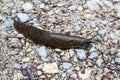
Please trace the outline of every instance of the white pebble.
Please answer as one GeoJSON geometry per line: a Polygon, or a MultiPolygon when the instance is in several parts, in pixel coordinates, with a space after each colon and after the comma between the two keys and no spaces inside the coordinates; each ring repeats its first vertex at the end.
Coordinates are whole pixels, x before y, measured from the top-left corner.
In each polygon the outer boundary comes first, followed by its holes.
{"type": "Polygon", "coordinates": [[[75,31],[80,31],[82,27],[83,26],[76,25],[74,28],[75,31]]]}
{"type": "Polygon", "coordinates": [[[103,60],[102,59],[98,59],[96,62],[96,64],[100,67],[102,64],[103,60]]]}
{"type": "Polygon", "coordinates": [[[62,64],[62,66],[64,69],[68,69],[73,65],[71,63],[65,62],[62,64]]]}
{"type": "Polygon", "coordinates": [[[29,2],[25,2],[27,3],[23,4],[22,9],[23,7],[24,11],[27,11],[32,9],[33,7],[33,5],[29,2]]]}
{"type": "Polygon", "coordinates": [[[112,40],[112,43],[117,44],[118,42],[118,40],[112,40]]]}
{"type": "Polygon", "coordinates": [[[43,3],[41,3],[40,6],[40,8],[45,8],[45,4],[43,3]]]}
{"type": "Polygon", "coordinates": [[[77,7],[76,5],[70,5],[72,6],[68,7],[69,10],[74,11],[78,8],[77,7]]]}
{"type": "Polygon", "coordinates": [[[98,52],[92,52],[90,55],[90,59],[92,59],[98,57],[98,52]]]}
{"type": "Polygon", "coordinates": [[[54,63],[47,63],[49,64],[45,63],[42,69],[44,72],[45,73],[54,73],[52,74],[56,73],[60,72],[59,71],[57,63],[56,62],[54,63]]]}
{"type": "Polygon", "coordinates": [[[86,54],[84,50],[82,49],[75,49],[75,50],[77,53],[78,58],[84,60],[82,59],[86,59],[86,54]]]}
{"type": "Polygon", "coordinates": [[[100,0],[89,0],[89,1],[88,0],[86,4],[90,10],[94,11],[94,10],[99,10],[100,9],[100,6],[99,5],[103,4],[101,2],[100,0]],[[98,5],[98,4],[100,4],[98,5]]]}
{"type": "Polygon", "coordinates": [[[10,51],[9,54],[13,55],[17,55],[19,53],[16,51],[10,51]]]}
{"type": "Polygon", "coordinates": [[[85,73],[82,73],[80,70],[78,73],[78,77],[82,79],[83,80],[89,80],[89,79],[91,75],[91,69],[85,69],[85,73]]]}
{"type": "Polygon", "coordinates": [[[120,58],[118,56],[116,59],[115,57],[115,62],[119,64],[120,64],[120,58]]]}
{"type": "Polygon", "coordinates": [[[18,63],[14,63],[14,68],[20,69],[21,67],[22,66],[18,63]]]}
{"type": "Polygon", "coordinates": [[[48,54],[45,46],[43,46],[38,49],[38,54],[44,62],[45,60],[46,62],[46,58],[48,54]]]}
{"type": "Polygon", "coordinates": [[[66,77],[66,73],[62,73],[62,77],[66,77]]]}
{"type": "Polygon", "coordinates": [[[30,18],[27,14],[23,13],[18,13],[17,15],[21,22],[25,22],[29,20],[30,18]]]}
{"type": "Polygon", "coordinates": [[[103,30],[99,30],[98,33],[99,35],[104,36],[106,32],[106,29],[101,29],[103,30]]]}
{"type": "Polygon", "coordinates": [[[90,23],[91,28],[96,28],[96,26],[95,22],[91,22],[91,25],[90,23]]]}
{"type": "Polygon", "coordinates": [[[38,70],[37,73],[38,75],[42,75],[42,72],[38,70]]]}
{"type": "Polygon", "coordinates": [[[93,47],[89,50],[90,53],[96,51],[97,51],[97,49],[93,47]]]}
{"type": "Polygon", "coordinates": [[[83,7],[82,6],[78,6],[78,10],[81,11],[83,10],[83,7]]]}
{"type": "Polygon", "coordinates": [[[13,20],[12,19],[9,19],[5,20],[5,21],[1,26],[2,28],[11,27],[13,24],[13,20]]]}

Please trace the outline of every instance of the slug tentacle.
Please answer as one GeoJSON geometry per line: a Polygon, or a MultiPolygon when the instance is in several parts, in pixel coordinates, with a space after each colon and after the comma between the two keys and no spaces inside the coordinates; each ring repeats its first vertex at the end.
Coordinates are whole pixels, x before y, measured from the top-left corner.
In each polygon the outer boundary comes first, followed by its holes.
{"type": "Polygon", "coordinates": [[[19,21],[14,21],[14,27],[19,33],[23,34],[23,35],[31,40],[36,43],[41,44],[48,46],[59,48],[63,49],[76,48],[88,48],[90,44],[91,43],[93,42],[91,40],[94,38],[88,39],[86,39],[81,37],[68,35],[64,34],[56,33],[50,33],[52,32],[42,30],[37,28],[30,25],[28,25],[19,21]]]}

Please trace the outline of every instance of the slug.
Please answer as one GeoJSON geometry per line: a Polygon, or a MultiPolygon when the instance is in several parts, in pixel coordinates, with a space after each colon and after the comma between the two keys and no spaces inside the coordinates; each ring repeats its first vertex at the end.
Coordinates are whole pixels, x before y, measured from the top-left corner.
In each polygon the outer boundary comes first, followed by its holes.
{"type": "Polygon", "coordinates": [[[35,43],[40,44],[47,46],[50,46],[56,48],[64,49],[77,48],[88,48],[90,44],[91,43],[92,43],[91,39],[82,38],[82,37],[68,35],[64,34],[56,33],[50,33],[52,32],[42,30],[27,24],[19,21],[14,21],[14,27],[18,32],[22,34],[27,38],[31,40],[35,43]]]}

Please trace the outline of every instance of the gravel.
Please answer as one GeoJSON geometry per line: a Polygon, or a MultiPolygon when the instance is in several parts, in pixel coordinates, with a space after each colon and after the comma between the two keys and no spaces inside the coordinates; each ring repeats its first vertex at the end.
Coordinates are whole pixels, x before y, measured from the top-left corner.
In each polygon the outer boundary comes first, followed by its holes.
{"type": "Polygon", "coordinates": [[[25,0],[2,0],[0,3],[0,11],[1,9],[0,16],[0,53],[0,80],[46,80],[44,79],[51,80],[106,80],[112,80],[110,79],[119,80],[120,78],[120,28],[119,30],[120,22],[119,18],[120,16],[120,1],[118,0],[82,0],[83,1],[77,0],[72,1],[68,0],[35,0],[31,1],[25,0]],[[96,35],[91,41],[93,41],[88,48],[84,49],[79,49],[81,48],[76,49],[70,48],[72,49],[65,49],[53,48],[48,46],[36,44],[27,38],[25,39],[23,35],[17,32],[14,28],[13,24],[15,19],[19,18],[20,21],[34,26],[43,30],[55,33],[60,33],[64,34],[69,33],[73,36],[83,37],[89,39],[96,35]]]}

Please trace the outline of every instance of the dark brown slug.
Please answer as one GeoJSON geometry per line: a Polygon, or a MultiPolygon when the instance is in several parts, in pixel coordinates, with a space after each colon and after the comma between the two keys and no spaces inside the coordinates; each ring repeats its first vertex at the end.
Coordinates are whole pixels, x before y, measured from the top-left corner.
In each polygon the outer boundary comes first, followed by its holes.
{"type": "Polygon", "coordinates": [[[19,21],[14,21],[14,27],[19,33],[23,34],[23,35],[31,40],[36,43],[41,44],[48,46],[50,46],[56,48],[66,49],[73,48],[88,48],[90,44],[91,43],[92,43],[91,39],[87,39],[80,37],[63,34],[57,33],[50,33],[52,32],[42,30],[37,28],[30,25],[28,25],[19,21]]]}

